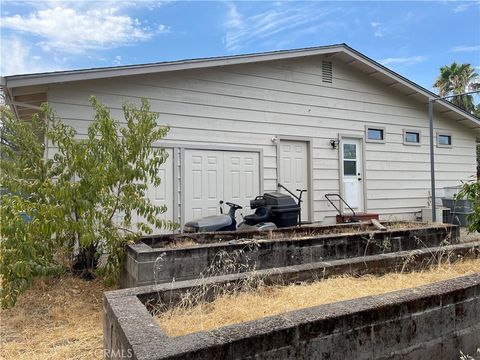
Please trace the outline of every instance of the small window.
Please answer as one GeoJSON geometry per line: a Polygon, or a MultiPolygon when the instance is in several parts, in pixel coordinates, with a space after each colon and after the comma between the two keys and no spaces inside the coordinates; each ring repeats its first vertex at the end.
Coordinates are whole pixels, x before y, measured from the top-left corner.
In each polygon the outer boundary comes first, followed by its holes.
{"type": "Polygon", "coordinates": [[[373,129],[368,129],[368,139],[373,140],[384,140],[384,134],[382,129],[375,129],[371,128],[373,129]]]}
{"type": "Polygon", "coordinates": [[[412,130],[404,130],[404,144],[407,145],[420,145],[421,143],[421,135],[420,131],[412,130]]]}
{"type": "Polygon", "coordinates": [[[344,151],[344,159],[356,159],[356,145],[354,144],[345,144],[343,145],[344,151]]]}
{"type": "Polygon", "coordinates": [[[385,141],[385,128],[381,127],[374,127],[366,126],[366,141],[371,142],[375,142],[384,143],[385,141]]]}
{"type": "Polygon", "coordinates": [[[357,172],[357,145],[354,143],[343,143],[342,148],[343,146],[343,168],[344,176],[352,176],[350,175],[356,176],[357,172]]]}
{"type": "Polygon", "coordinates": [[[437,136],[437,146],[442,147],[451,147],[452,145],[452,137],[450,134],[438,133],[437,136]]]}

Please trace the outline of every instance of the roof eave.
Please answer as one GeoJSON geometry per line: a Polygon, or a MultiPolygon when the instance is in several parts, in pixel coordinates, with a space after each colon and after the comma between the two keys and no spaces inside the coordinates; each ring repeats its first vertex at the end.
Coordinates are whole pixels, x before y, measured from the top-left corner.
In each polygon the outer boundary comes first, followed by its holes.
{"type": "Polygon", "coordinates": [[[460,108],[446,100],[441,100],[435,101],[440,105],[464,117],[464,119],[468,120],[474,124],[475,126],[471,129],[474,129],[478,131],[480,131],[480,119],[473,115],[460,108]]]}
{"type": "Polygon", "coordinates": [[[391,78],[396,82],[411,89],[416,93],[423,95],[428,99],[437,99],[438,104],[451,110],[475,124],[475,129],[480,126],[480,119],[455,106],[447,101],[439,100],[437,95],[380,64],[345,44],[336,44],[327,46],[250,54],[178,61],[116,67],[63,71],[55,72],[8,76],[1,78],[0,85],[10,91],[15,88],[70,82],[86,80],[91,80],[122,76],[140,75],[194,69],[259,62],[328,54],[343,52],[354,59],[353,61],[359,61],[371,67],[375,72],[379,72],[391,78]]]}
{"type": "Polygon", "coordinates": [[[460,108],[445,100],[440,99],[440,97],[434,93],[407,79],[393,71],[362,54],[346,45],[345,44],[344,49],[345,52],[357,60],[368,63],[373,69],[390,77],[399,83],[410,88],[429,99],[439,99],[435,101],[440,105],[446,107],[474,123],[480,127],[480,119],[460,108]]]}
{"type": "Polygon", "coordinates": [[[243,55],[178,61],[118,67],[67,71],[33,74],[6,76],[4,86],[12,88],[41,85],[75,81],[99,79],[120,76],[140,75],[173,71],[221,66],[259,62],[318,55],[327,54],[347,49],[345,44],[320,47],[278,51],[243,55]]]}

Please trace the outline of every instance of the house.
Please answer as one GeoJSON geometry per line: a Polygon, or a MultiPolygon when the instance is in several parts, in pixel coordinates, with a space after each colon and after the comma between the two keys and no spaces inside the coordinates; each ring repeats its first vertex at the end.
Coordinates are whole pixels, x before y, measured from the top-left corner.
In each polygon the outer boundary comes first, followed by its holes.
{"type": "MultiPolygon", "coordinates": [[[[138,102],[142,96],[151,100],[152,109],[160,114],[159,123],[171,125],[171,130],[165,140],[155,145],[166,147],[170,156],[161,173],[163,181],[159,188],[149,188],[149,195],[155,203],[168,205],[166,217],[180,223],[202,216],[217,213],[220,199],[245,206],[259,193],[276,190],[278,182],[293,190],[300,188],[308,190],[302,209],[302,218],[311,222],[334,223],[336,212],[323,196],[327,193],[340,193],[355,210],[378,213],[382,219],[414,219],[414,213],[429,205],[430,175],[428,98],[436,98],[434,94],[343,44],[329,46],[263,53],[116,67],[9,76],[1,80],[7,96],[18,117],[27,116],[36,111],[41,102],[48,101],[60,117],[84,136],[93,112],[87,100],[93,94],[112,110],[112,114],[121,119],[121,104],[126,101],[138,102]]],[[[443,187],[456,185],[476,174],[475,144],[480,137],[480,120],[445,101],[437,100],[434,105],[436,184],[439,196],[443,187]]],[[[55,150],[49,143],[49,155],[55,150]]]]}

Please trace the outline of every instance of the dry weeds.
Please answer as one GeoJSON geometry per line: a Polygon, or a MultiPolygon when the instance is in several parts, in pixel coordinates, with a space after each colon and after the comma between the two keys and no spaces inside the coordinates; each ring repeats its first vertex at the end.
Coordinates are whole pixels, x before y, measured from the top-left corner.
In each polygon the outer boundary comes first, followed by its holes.
{"type": "Polygon", "coordinates": [[[176,249],[192,247],[198,246],[201,245],[197,242],[191,239],[180,238],[180,239],[172,241],[164,246],[162,246],[162,248],[169,249],[176,249]]]}
{"type": "Polygon", "coordinates": [[[457,262],[453,264],[443,264],[437,265],[428,270],[420,271],[406,274],[398,273],[393,273],[382,276],[365,275],[361,277],[343,276],[324,280],[309,284],[269,287],[263,287],[254,291],[241,292],[231,295],[223,295],[211,303],[204,302],[192,307],[177,307],[160,314],[156,318],[163,330],[170,336],[178,336],[190,333],[209,330],[228,325],[280,314],[288,311],[340,301],[389,292],[422,285],[473,273],[480,272],[480,259],[457,262]]]}
{"type": "MultiPolygon", "coordinates": [[[[247,243],[253,241],[263,242],[265,241],[285,239],[294,240],[300,240],[312,237],[331,235],[346,235],[363,233],[372,234],[378,230],[376,227],[368,223],[354,223],[350,224],[343,224],[337,227],[327,226],[304,226],[297,228],[291,228],[284,231],[278,230],[265,233],[254,234],[243,238],[241,231],[238,238],[229,234],[227,241],[243,242],[247,243]]],[[[162,245],[156,245],[155,248],[177,249],[197,246],[203,244],[196,239],[192,237],[185,236],[185,234],[173,235],[169,243],[162,245]]],[[[391,222],[384,224],[388,230],[405,230],[429,227],[433,226],[440,227],[446,227],[448,224],[439,223],[431,224],[415,222],[401,221],[396,222],[391,222]]],[[[206,244],[218,242],[222,242],[221,238],[213,241],[205,241],[202,243],[206,244]]]]}
{"type": "Polygon", "coordinates": [[[21,297],[14,308],[0,311],[0,358],[7,360],[12,359],[40,359],[44,360],[85,359],[103,359],[102,322],[102,293],[104,289],[100,281],[86,281],[69,276],[65,276],[59,279],[39,280],[21,297]]]}

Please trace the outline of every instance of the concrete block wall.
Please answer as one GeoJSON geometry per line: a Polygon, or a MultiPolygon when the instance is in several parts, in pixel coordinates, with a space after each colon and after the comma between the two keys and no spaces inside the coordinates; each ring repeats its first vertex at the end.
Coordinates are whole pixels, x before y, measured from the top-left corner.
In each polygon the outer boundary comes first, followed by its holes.
{"type": "Polygon", "coordinates": [[[242,253],[238,260],[243,266],[243,271],[248,271],[254,268],[258,270],[350,258],[407,250],[420,249],[439,245],[446,240],[457,243],[459,228],[453,225],[436,226],[421,227],[414,229],[400,229],[384,231],[366,231],[353,234],[341,234],[319,235],[297,238],[287,237],[283,239],[245,240],[220,241],[182,248],[154,247],[142,242],[127,246],[127,255],[122,274],[120,284],[123,288],[186,280],[198,278],[213,262],[218,253],[223,251],[229,254],[236,252],[242,253]]]}
{"type": "MultiPolygon", "coordinates": [[[[461,351],[466,354],[473,354],[480,345],[480,273],[395,292],[309,308],[235,325],[228,326],[211,331],[170,338],[165,335],[142,303],[159,295],[196,286],[190,281],[114,291],[105,294],[104,302],[105,316],[105,354],[114,354],[120,350],[124,353],[131,353],[134,359],[204,359],[402,359],[458,359],[461,351]]],[[[230,281],[228,277],[214,281],[230,281]]]]}

